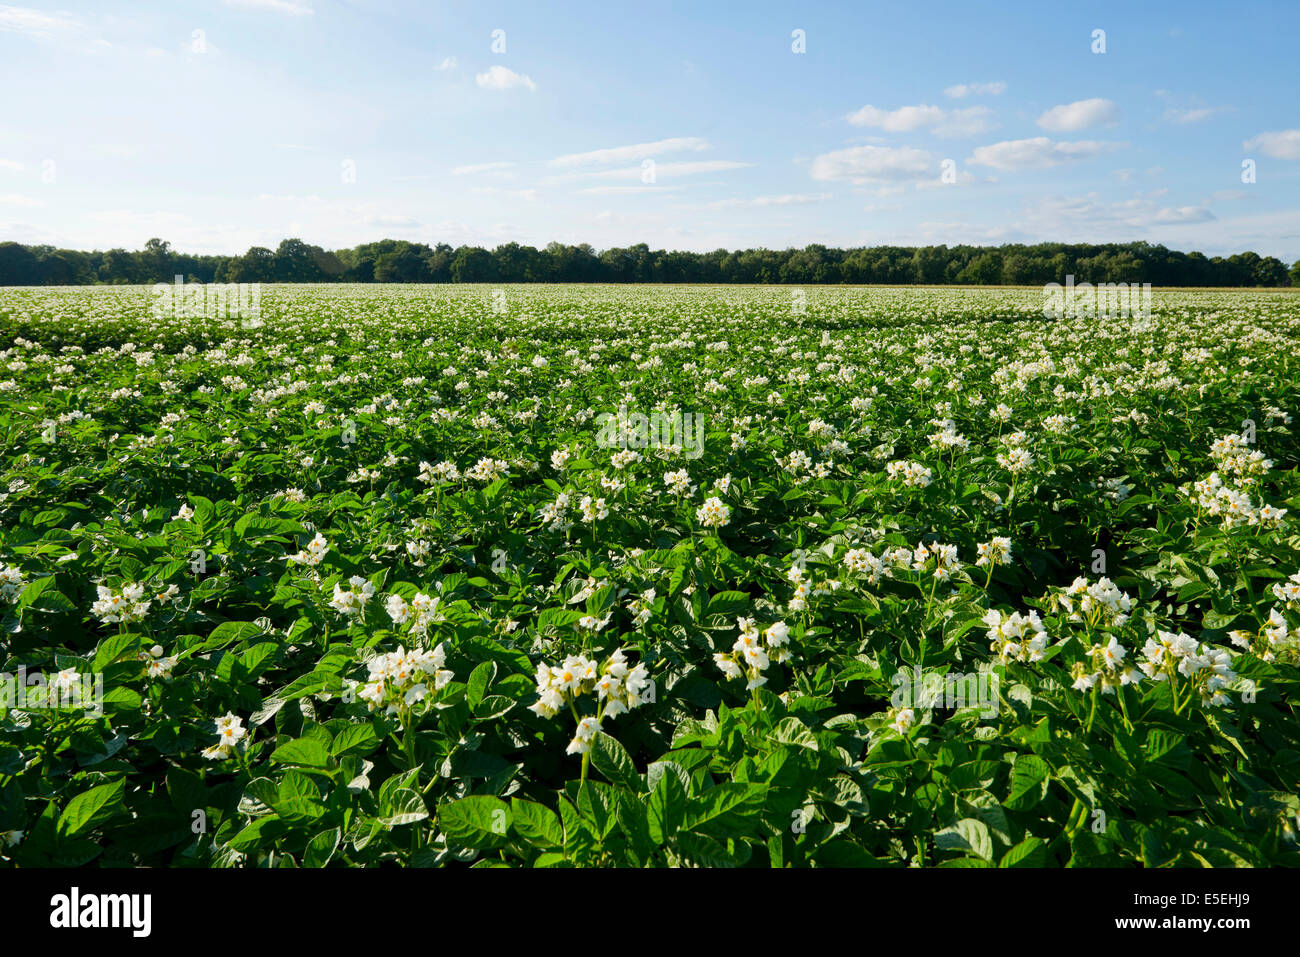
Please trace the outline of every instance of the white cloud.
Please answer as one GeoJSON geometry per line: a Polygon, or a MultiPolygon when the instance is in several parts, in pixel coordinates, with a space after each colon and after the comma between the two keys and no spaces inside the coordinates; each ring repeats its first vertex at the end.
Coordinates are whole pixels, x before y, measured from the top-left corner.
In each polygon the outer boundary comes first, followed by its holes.
{"type": "Polygon", "coordinates": [[[43,12],[29,8],[6,5],[0,5],[0,31],[7,31],[49,38],[57,33],[81,29],[84,24],[80,21],[65,14],[43,12]]]}
{"type": "Polygon", "coordinates": [[[1160,207],[1153,198],[1156,194],[1135,196],[1126,200],[1102,201],[1096,192],[1083,196],[1048,195],[1027,205],[1024,211],[1024,220],[1013,227],[1028,236],[1053,237],[1061,241],[1129,241],[1153,227],[1174,227],[1215,222],[1216,216],[1203,206],[1160,207]]]}
{"type": "Polygon", "coordinates": [[[479,87],[485,89],[502,91],[522,87],[532,91],[536,90],[536,84],[529,76],[517,73],[501,65],[494,65],[487,72],[476,74],[476,82],[479,87]]]}
{"type": "Polygon", "coordinates": [[[450,170],[451,175],[455,176],[468,175],[490,172],[496,172],[512,168],[517,164],[513,162],[505,161],[459,166],[450,170]]]}
{"type": "Polygon", "coordinates": [[[812,204],[826,201],[832,198],[832,193],[820,193],[818,194],[791,194],[760,196],[747,199],[727,199],[705,204],[706,208],[714,209],[751,207],[755,208],[812,204]]]}
{"type": "Polygon", "coordinates": [[[946,88],[943,93],[951,98],[963,98],[969,95],[1000,95],[1005,91],[1007,84],[1001,81],[984,83],[957,84],[946,88]]]}
{"type": "Polygon", "coordinates": [[[1265,132],[1243,142],[1243,150],[1258,150],[1273,158],[1286,159],[1300,159],[1300,128],[1280,131],[1265,132]]]}
{"type": "Polygon", "coordinates": [[[549,161],[548,165],[554,167],[572,167],[642,159],[668,152],[689,151],[702,151],[711,148],[707,141],[698,137],[677,137],[652,142],[563,155],[549,161]]]}
{"type": "Polygon", "coordinates": [[[652,192],[679,191],[682,187],[650,185],[640,186],[600,186],[584,188],[577,191],[582,194],[605,195],[626,195],[652,192]]]}
{"type": "Polygon", "coordinates": [[[288,0],[224,0],[227,6],[243,7],[287,14],[295,16],[308,16],[314,14],[314,10],[304,4],[288,0]]]}
{"type": "MultiPolygon", "coordinates": [[[[752,166],[752,163],[735,161],[712,160],[704,161],[657,163],[652,167],[655,178],[694,175],[704,173],[722,172],[752,166]]],[[[589,177],[607,179],[641,179],[643,175],[649,171],[648,167],[638,166],[618,169],[586,173],[589,177]]]]}
{"type": "Polygon", "coordinates": [[[1167,122],[1182,125],[1200,122],[1220,112],[1225,112],[1231,108],[1225,107],[1201,107],[1199,108],[1170,108],[1165,111],[1163,117],[1167,122]]]}
{"type": "Polygon", "coordinates": [[[31,197],[20,194],[0,194],[0,204],[24,207],[30,208],[44,205],[41,201],[31,197]]]}
{"type": "Polygon", "coordinates": [[[1217,219],[1208,209],[1202,206],[1183,206],[1172,208],[1163,208],[1158,210],[1154,218],[1154,222],[1160,224],[1177,224],[1200,223],[1217,219]]]}
{"type": "Polygon", "coordinates": [[[24,164],[18,161],[2,158],[0,158],[0,170],[20,171],[24,169],[24,164]]]}
{"type": "Polygon", "coordinates": [[[1125,144],[1095,141],[1056,142],[1044,136],[1026,139],[1007,141],[976,148],[968,162],[1003,170],[1044,169],[1075,161],[1087,159],[1118,149],[1125,144]]]}
{"type": "Polygon", "coordinates": [[[538,190],[534,189],[525,189],[513,190],[490,186],[476,186],[471,188],[471,193],[486,195],[499,195],[515,197],[531,202],[537,200],[539,195],[538,190]]]}
{"type": "Polygon", "coordinates": [[[987,107],[978,106],[950,111],[934,128],[935,134],[942,137],[960,137],[977,135],[995,129],[998,125],[995,113],[987,107]]]}
{"type": "Polygon", "coordinates": [[[445,57],[439,64],[436,69],[440,71],[447,71],[455,69],[458,64],[457,58],[453,56],[445,57]]]}
{"type": "Polygon", "coordinates": [[[882,110],[870,105],[866,105],[847,117],[849,123],[853,125],[879,128],[892,132],[907,132],[936,123],[942,118],[943,112],[941,108],[929,105],[905,106],[892,111],[882,110]]]}
{"type": "Polygon", "coordinates": [[[858,184],[915,179],[923,177],[934,169],[934,159],[927,151],[911,148],[893,148],[869,145],[849,148],[819,155],[811,162],[810,173],[813,179],[822,181],[845,180],[858,184]]]}
{"type": "Polygon", "coordinates": [[[986,132],[996,127],[996,115],[988,107],[980,106],[948,111],[936,106],[924,105],[906,106],[889,112],[867,104],[847,117],[851,125],[878,128],[891,132],[909,132],[924,127],[930,127],[937,136],[968,136],[986,132]]]}
{"type": "Polygon", "coordinates": [[[1112,100],[1093,98],[1056,106],[1044,112],[1037,121],[1041,128],[1056,132],[1066,132],[1082,130],[1103,123],[1113,123],[1118,117],[1118,107],[1112,100]]]}

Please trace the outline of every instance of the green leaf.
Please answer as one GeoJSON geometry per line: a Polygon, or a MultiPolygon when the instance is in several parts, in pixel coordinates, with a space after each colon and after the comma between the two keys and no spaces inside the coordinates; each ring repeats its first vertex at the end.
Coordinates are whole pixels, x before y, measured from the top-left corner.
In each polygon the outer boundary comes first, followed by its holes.
{"type": "Polygon", "coordinates": [[[635,793],[641,792],[641,781],[630,755],[617,740],[604,732],[597,732],[592,743],[591,762],[604,777],[613,784],[629,788],[635,793]]]}
{"type": "Polygon", "coordinates": [[[510,807],[497,797],[485,795],[473,795],[440,806],[438,813],[439,823],[448,840],[466,847],[484,849],[498,846],[504,842],[512,821],[510,807]]]}
{"type": "Polygon", "coordinates": [[[342,832],[340,828],[333,828],[318,833],[308,842],[303,855],[303,866],[317,868],[326,866],[336,851],[342,839],[342,832]]]}
{"type": "Polygon", "coordinates": [[[992,839],[986,824],[978,819],[964,818],[952,827],[946,828],[935,834],[935,845],[940,850],[956,850],[972,854],[986,861],[991,860],[993,849],[992,839]]]}
{"type": "Polygon", "coordinates": [[[313,738],[300,738],[289,741],[275,749],[271,756],[271,760],[277,763],[315,768],[328,768],[332,762],[330,752],[322,742],[313,738]]]}
{"type": "Polygon", "coordinates": [[[364,755],[371,752],[379,745],[380,741],[370,721],[350,725],[339,732],[333,740],[330,746],[330,752],[336,757],[341,757],[349,754],[364,755]]]}
{"type": "Polygon", "coordinates": [[[58,819],[55,832],[62,838],[75,838],[125,809],[122,805],[125,792],[125,780],[115,782],[94,787],[72,798],[58,819]]]}
{"type": "Polygon", "coordinates": [[[1004,804],[1007,808],[1014,810],[1026,810],[1036,805],[1046,795],[1051,771],[1050,766],[1041,758],[1036,755],[1020,755],[1013,766],[1010,792],[1004,804]]]}
{"type": "Polygon", "coordinates": [[[1046,862],[1046,843],[1043,839],[1031,836],[1008,850],[1001,860],[999,866],[1005,868],[1042,868],[1046,862]]]}
{"type": "Polygon", "coordinates": [[[541,804],[516,798],[511,798],[511,809],[514,828],[528,843],[541,848],[557,848],[563,845],[563,829],[557,814],[541,804]]]}
{"type": "Polygon", "coordinates": [[[651,839],[658,845],[662,845],[677,834],[684,822],[687,800],[687,795],[681,780],[676,773],[669,772],[661,774],[647,802],[648,824],[651,839]]]}
{"type": "Polygon", "coordinates": [[[497,672],[496,662],[488,660],[483,662],[476,666],[470,675],[466,684],[466,698],[471,710],[475,710],[483,699],[487,689],[497,672]]]}

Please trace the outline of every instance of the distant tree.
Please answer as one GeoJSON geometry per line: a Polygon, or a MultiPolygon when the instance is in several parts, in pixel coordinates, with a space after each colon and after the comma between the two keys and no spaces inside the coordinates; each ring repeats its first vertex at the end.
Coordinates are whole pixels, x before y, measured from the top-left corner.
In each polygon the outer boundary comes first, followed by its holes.
{"type": "Polygon", "coordinates": [[[1273,257],[1265,257],[1258,262],[1252,271],[1253,284],[1257,286],[1269,287],[1286,286],[1288,279],[1288,272],[1284,263],[1273,257]]]}
{"type": "Polygon", "coordinates": [[[135,255],[139,266],[139,280],[147,283],[172,281],[174,277],[174,255],[168,242],[158,238],[152,238],[147,241],[143,250],[135,255]]]}
{"type": "Polygon", "coordinates": [[[374,279],[379,282],[401,282],[408,283],[429,282],[431,278],[427,260],[428,248],[422,249],[409,243],[403,243],[396,249],[378,256],[374,264],[374,279]]]}
{"type": "Polygon", "coordinates": [[[1002,277],[1003,264],[1001,256],[997,251],[991,250],[982,254],[968,264],[957,277],[957,282],[981,285],[993,285],[1000,284],[1002,277]]]}
{"type": "Polygon", "coordinates": [[[276,282],[322,282],[326,277],[320,263],[324,257],[324,250],[319,247],[310,245],[299,238],[284,239],[274,253],[274,271],[276,282]]]}
{"type": "Polygon", "coordinates": [[[495,262],[490,252],[480,247],[461,246],[457,251],[450,265],[450,281],[459,283],[472,282],[489,282],[495,280],[495,262]]]}
{"type": "Polygon", "coordinates": [[[38,285],[41,281],[38,259],[28,248],[15,242],[2,242],[0,246],[0,285],[10,286],[17,285],[38,285]]]}
{"type": "Polygon", "coordinates": [[[276,282],[276,257],[273,251],[264,247],[251,247],[244,255],[233,261],[227,266],[227,281],[240,283],[261,282],[276,282]]]}

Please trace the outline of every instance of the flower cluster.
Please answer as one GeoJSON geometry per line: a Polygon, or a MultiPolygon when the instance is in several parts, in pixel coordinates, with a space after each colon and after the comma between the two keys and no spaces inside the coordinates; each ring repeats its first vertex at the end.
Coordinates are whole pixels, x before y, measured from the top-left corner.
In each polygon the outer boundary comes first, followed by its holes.
{"type": "Polygon", "coordinates": [[[446,620],[439,609],[440,599],[418,591],[409,603],[396,594],[389,594],[385,604],[385,611],[396,625],[410,624],[409,633],[417,636],[424,635],[431,624],[442,622],[446,620]]]}
{"type": "Polygon", "coordinates": [[[1127,622],[1133,606],[1131,598],[1120,590],[1109,578],[1103,576],[1091,585],[1085,577],[1077,577],[1068,588],[1053,593],[1048,600],[1065,613],[1070,621],[1083,622],[1091,628],[1110,626],[1119,627],[1127,622]]]}
{"type": "Polygon", "coordinates": [[[674,472],[666,472],[663,476],[664,482],[669,491],[676,495],[690,497],[694,493],[696,486],[692,485],[689,474],[685,468],[674,472]]]}
{"type": "Polygon", "coordinates": [[[703,527],[718,528],[727,525],[730,519],[731,509],[716,496],[711,496],[697,510],[696,514],[697,520],[703,527]]]}
{"type": "Polygon", "coordinates": [[[892,577],[893,573],[892,567],[883,560],[864,548],[854,548],[847,551],[843,557],[843,563],[851,573],[865,576],[867,581],[873,585],[878,584],[881,578],[892,577]]]}
{"type": "Polygon", "coordinates": [[[905,460],[897,460],[886,463],[886,472],[889,479],[893,480],[901,478],[907,487],[928,487],[932,482],[932,473],[930,469],[917,462],[905,460]]]}
{"type": "Polygon", "coordinates": [[[1086,652],[1087,662],[1076,662],[1072,668],[1073,687],[1077,690],[1086,691],[1098,686],[1103,694],[1113,694],[1118,687],[1140,682],[1143,674],[1125,662],[1127,651],[1113,635],[1107,644],[1095,644],[1086,652]]]}
{"type": "Polygon", "coordinates": [[[27,585],[20,571],[16,566],[0,565],[0,600],[13,601],[27,585]]]}
{"type": "Polygon", "coordinates": [[[1264,661],[1272,663],[1280,658],[1293,661],[1300,659],[1300,629],[1293,628],[1279,609],[1274,607],[1261,627],[1254,633],[1244,630],[1234,630],[1228,635],[1234,645],[1252,652],[1264,661]]]}
{"type": "Polygon", "coordinates": [[[1032,468],[1034,461],[1033,455],[1024,448],[1010,448],[997,454],[996,459],[999,465],[1009,471],[1016,474],[1025,472],[1032,468]]]}
{"type": "Polygon", "coordinates": [[[957,546],[939,543],[920,543],[910,553],[910,570],[920,573],[929,570],[937,581],[946,581],[961,567],[958,557],[957,546]]]}
{"type": "Polygon", "coordinates": [[[537,700],[529,709],[543,718],[552,719],[567,707],[578,718],[575,734],[565,752],[572,754],[587,754],[596,733],[602,729],[602,721],[633,709],[651,699],[647,694],[653,686],[644,663],[629,666],[624,650],[619,648],[602,664],[583,655],[570,655],[558,666],[539,663],[536,674],[537,700]],[[596,696],[595,715],[578,717],[577,702],[580,698],[592,694],[596,696]]]}
{"type": "Polygon", "coordinates": [[[976,565],[981,567],[987,565],[997,566],[1009,564],[1012,557],[1012,546],[1010,538],[1004,537],[994,537],[991,541],[977,544],[977,556],[976,565]]]}
{"type": "Polygon", "coordinates": [[[335,611],[346,617],[361,617],[364,613],[365,606],[375,593],[375,585],[360,576],[352,576],[347,583],[349,587],[345,589],[340,582],[335,584],[330,605],[335,611]]]}
{"type": "Polygon", "coordinates": [[[172,672],[178,660],[177,656],[165,656],[163,648],[159,645],[154,645],[147,652],[143,651],[139,654],[139,660],[146,662],[148,676],[152,678],[161,678],[165,680],[170,680],[172,672]]]}
{"type": "Polygon", "coordinates": [[[202,756],[209,760],[224,760],[232,756],[235,750],[247,735],[247,729],[243,728],[242,719],[229,712],[224,716],[216,719],[216,732],[218,736],[217,743],[203,750],[202,756]]]}
{"type": "Polygon", "coordinates": [[[152,602],[144,599],[144,585],[138,583],[124,584],[120,590],[112,589],[102,585],[97,587],[98,600],[94,602],[91,609],[92,613],[106,623],[128,623],[143,620],[152,602]]]}
{"type": "Polygon", "coordinates": [[[768,680],[764,674],[774,657],[778,664],[789,659],[789,627],[781,620],[760,631],[753,618],[742,617],[736,622],[741,633],[734,643],[730,653],[714,653],[714,660],[728,681],[744,677],[747,681],[746,690],[752,690],[765,684],[768,680]]]}
{"type": "Polygon", "coordinates": [[[388,713],[396,713],[426,699],[431,681],[435,690],[441,690],[455,675],[445,668],[445,649],[442,643],[429,650],[407,650],[401,645],[396,651],[375,656],[367,662],[368,676],[364,684],[348,681],[347,686],[350,691],[373,711],[383,708],[388,713]]]}
{"type": "Polygon", "coordinates": [[[981,619],[988,628],[987,635],[992,650],[1003,664],[1013,661],[1024,662],[1036,662],[1043,659],[1048,645],[1048,634],[1036,611],[1031,610],[1026,616],[1016,612],[1006,615],[995,609],[991,609],[981,619]]]}
{"type": "Polygon", "coordinates": [[[1191,497],[1207,515],[1221,519],[1223,527],[1227,529],[1244,525],[1249,526],[1278,527],[1288,510],[1264,504],[1257,507],[1249,493],[1240,488],[1224,482],[1218,472],[1212,472],[1207,478],[1193,483],[1191,497]]]}
{"type": "Polygon", "coordinates": [[[317,532],[313,539],[305,547],[289,557],[290,562],[314,567],[320,564],[330,547],[327,541],[321,533],[317,532]]]}
{"type": "Polygon", "coordinates": [[[1188,680],[1204,706],[1222,706],[1232,702],[1224,692],[1239,677],[1232,668],[1231,656],[1226,650],[1200,643],[1186,634],[1157,630],[1157,638],[1149,638],[1142,649],[1144,658],[1139,664],[1141,671],[1150,679],[1157,682],[1169,680],[1180,674],[1188,680]]]}
{"type": "Polygon", "coordinates": [[[464,473],[467,478],[486,484],[504,475],[508,468],[508,463],[488,457],[483,457],[464,473]]]}

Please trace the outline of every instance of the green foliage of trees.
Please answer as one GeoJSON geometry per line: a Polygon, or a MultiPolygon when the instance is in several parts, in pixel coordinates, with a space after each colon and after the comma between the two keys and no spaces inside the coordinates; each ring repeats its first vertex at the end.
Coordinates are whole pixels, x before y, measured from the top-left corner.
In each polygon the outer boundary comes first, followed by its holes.
{"type": "Polygon", "coordinates": [[[926,284],[1041,285],[1074,276],[1077,282],[1149,282],[1156,286],[1281,287],[1300,284],[1300,261],[1289,268],[1278,259],[1247,251],[1224,258],[1172,250],[1143,242],[1103,245],[1044,243],[1033,245],[834,248],[814,243],[801,249],[718,250],[703,252],[652,250],[645,243],[599,252],[588,244],[570,245],[553,242],[541,249],[512,242],[495,247],[436,245],[388,239],[330,252],[296,237],[283,240],[275,250],[256,246],[237,256],[202,256],[178,252],[156,237],[135,253],[121,248],[90,252],[0,242],[0,285],[106,284],[172,282],[178,275],[190,282],[256,282],[507,283],[566,282],[758,284],[926,284]]]}

